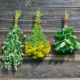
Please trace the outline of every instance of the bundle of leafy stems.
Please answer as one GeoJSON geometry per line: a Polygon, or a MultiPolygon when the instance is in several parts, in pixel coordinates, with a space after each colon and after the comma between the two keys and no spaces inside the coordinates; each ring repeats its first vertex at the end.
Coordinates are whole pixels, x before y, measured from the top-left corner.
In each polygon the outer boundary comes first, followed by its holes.
{"type": "Polygon", "coordinates": [[[55,35],[58,39],[58,40],[55,44],[54,42],[55,50],[59,52],[57,53],[62,52],[63,53],[68,52],[72,52],[74,50],[80,49],[80,38],[76,38],[78,37],[74,36],[74,32],[72,28],[68,27],[67,22],[66,24],[66,20],[68,20],[69,14],[68,15],[65,11],[65,23],[64,28],[60,31],[56,32],[55,35]]]}
{"type": "Polygon", "coordinates": [[[48,52],[49,53],[51,48],[48,40],[47,39],[47,38],[42,31],[43,29],[41,27],[40,21],[41,22],[40,18],[42,15],[40,11],[36,11],[35,17],[36,15],[35,20],[34,27],[31,32],[30,37],[29,37],[27,42],[25,42],[26,46],[25,44],[25,52],[27,56],[31,56],[33,59],[44,58],[47,54],[48,56],[48,52]]]}
{"type": "MultiPolygon", "coordinates": [[[[13,64],[15,69],[17,70],[17,66],[18,66],[23,63],[20,61],[22,61],[22,57],[24,54],[22,52],[21,48],[25,46],[21,45],[22,43],[22,36],[21,38],[20,34],[24,34],[25,33],[21,32],[19,27],[18,26],[18,18],[20,17],[21,13],[18,11],[16,11],[15,17],[15,21],[13,22],[15,22],[14,26],[9,29],[12,30],[12,31],[8,33],[6,40],[3,42],[3,44],[2,48],[4,56],[3,54],[2,59],[4,62],[5,68],[9,70],[10,70],[12,64],[13,64]]],[[[23,36],[26,37],[26,35],[23,36]]]]}

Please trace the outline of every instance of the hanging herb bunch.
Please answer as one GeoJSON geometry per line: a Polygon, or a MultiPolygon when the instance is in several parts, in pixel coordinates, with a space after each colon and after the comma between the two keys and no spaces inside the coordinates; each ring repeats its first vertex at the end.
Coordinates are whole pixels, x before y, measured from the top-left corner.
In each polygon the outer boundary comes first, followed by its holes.
{"type": "Polygon", "coordinates": [[[60,31],[56,32],[55,35],[59,40],[59,42],[58,40],[55,44],[54,42],[55,50],[59,52],[63,52],[63,53],[67,51],[68,53],[68,51],[71,52],[74,50],[80,49],[80,39],[75,36],[74,37],[74,32],[72,28],[68,27],[67,23],[69,15],[69,13],[68,15],[65,11],[65,23],[64,28],[60,31]]]}
{"type": "Polygon", "coordinates": [[[51,48],[49,42],[49,40],[48,42],[45,36],[42,31],[42,29],[40,23],[40,21],[41,23],[40,18],[42,15],[40,11],[37,11],[36,14],[35,22],[34,27],[29,38],[27,42],[25,42],[25,52],[27,56],[31,56],[33,59],[42,58],[47,55],[49,54],[47,53],[49,53],[51,48]]]}
{"type": "MultiPolygon", "coordinates": [[[[22,52],[21,48],[24,46],[20,44],[22,44],[22,37],[19,35],[23,33],[24,32],[20,32],[20,28],[18,26],[18,18],[20,17],[21,13],[17,11],[16,12],[15,19],[14,23],[15,21],[14,27],[12,27],[9,29],[13,31],[9,32],[8,36],[7,34],[7,38],[3,43],[3,47],[2,48],[4,55],[2,57],[3,62],[4,60],[5,67],[9,70],[11,67],[12,63],[13,63],[16,70],[17,70],[17,66],[19,66],[22,62],[21,63],[22,57],[20,56],[24,55],[22,52]]],[[[25,36],[25,35],[24,34],[24,36],[25,36]]]]}

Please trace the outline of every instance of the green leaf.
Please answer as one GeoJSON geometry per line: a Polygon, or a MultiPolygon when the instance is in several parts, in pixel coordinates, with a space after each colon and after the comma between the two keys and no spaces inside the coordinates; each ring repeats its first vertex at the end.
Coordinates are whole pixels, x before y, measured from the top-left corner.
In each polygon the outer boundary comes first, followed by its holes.
{"type": "Polygon", "coordinates": [[[64,47],[66,45],[65,42],[62,42],[60,45],[60,47],[64,47]]]}
{"type": "Polygon", "coordinates": [[[71,44],[70,40],[69,39],[65,39],[66,42],[70,44],[71,44]]]}
{"type": "Polygon", "coordinates": [[[8,70],[10,70],[11,66],[9,64],[8,66],[8,70]]]}
{"type": "Polygon", "coordinates": [[[71,46],[70,47],[71,49],[75,49],[71,46]]]}
{"type": "Polygon", "coordinates": [[[59,46],[55,48],[55,50],[59,50],[61,48],[59,46]]]}
{"type": "Polygon", "coordinates": [[[62,49],[63,54],[65,51],[65,49],[62,49]]]}
{"type": "Polygon", "coordinates": [[[6,70],[7,69],[7,65],[5,65],[6,70]]]}
{"type": "Polygon", "coordinates": [[[15,54],[11,53],[10,52],[9,57],[14,56],[14,55],[15,54]]]}
{"type": "Polygon", "coordinates": [[[26,35],[24,35],[22,36],[26,38],[26,35]]]}
{"type": "Polygon", "coordinates": [[[11,27],[10,30],[11,30],[15,27],[11,27]]]}
{"type": "Polygon", "coordinates": [[[22,37],[20,37],[19,40],[22,41],[22,37]]]}
{"type": "Polygon", "coordinates": [[[4,46],[6,45],[2,46],[2,49],[5,49],[6,46],[4,46]]]}
{"type": "Polygon", "coordinates": [[[65,19],[68,19],[69,15],[69,13],[68,15],[65,11],[65,19]]]}
{"type": "Polygon", "coordinates": [[[74,50],[70,49],[70,53],[71,52],[74,50]]]}
{"type": "Polygon", "coordinates": [[[55,33],[56,38],[57,37],[62,33],[59,31],[55,33]]]}
{"type": "Polygon", "coordinates": [[[25,54],[21,53],[19,53],[23,56],[25,54]]]}
{"type": "Polygon", "coordinates": [[[3,44],[7,44],[7,41],[4,41],[3,44]]]}
{"type": "Polygon", "coordinates": [[[80,42],[76,41],[76,45],[77,49],[80,49],[80,42]]]}
{"type": "Polygon", "coordinates": [[[21,34],[24,34],[22,31],[21,34]]]}
{"type": "Polygon", "coordinates": [[[75,36],[73,36],[73,38],[78,38],[75,36]]]}
{"type": "Polygon", "coordinates": [[[16,30],[13,30],[14,33],[16,30]]]}
{"type": "Polygon", "coordinates": [[[60,43],[60,41],[58,41],[53,44],[56,45],[60,43]]]}
{"type": "Polygon", "coordinates": [[[21,47],[24,47],[24,45],[21,45],[21,47]]]}
{"type": "Polygon", "coordinates": [[[17,70],[17,66],[15,66],[16,71],[17,70]]]}

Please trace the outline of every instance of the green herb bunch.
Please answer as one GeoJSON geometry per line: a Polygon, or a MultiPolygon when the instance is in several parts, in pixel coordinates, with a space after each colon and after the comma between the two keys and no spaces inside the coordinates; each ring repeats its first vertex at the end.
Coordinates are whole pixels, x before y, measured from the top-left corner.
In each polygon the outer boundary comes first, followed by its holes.
{"type": "Polygon", "coordinates": [[[36,15],[34,27],[32,30],[32,31],[28,40],[28,44],[31,44],[33,46],[38,43],[41,43],[42,39],[44,42],[47,42],[47,39],[43,33],[42,30],[40,23],[41,22],[40,18],[42,15],[40,11],[36,11],[36,15]]]}
{"type": "MultiPolygon", "coordinates": [[[[60,40],[58,41],[55,43],[54,42],[55,50],[59,52],[63,52],[63,53],[67,51],[68,53],[68,51],[71,52],[74,50],[80,49],[80,39],[75,36],[74,37],[74,32],[72,28],[68,27],[69,26],[65,24],[63,29],[62,30],[55,33],[55,36],[60,40]]],[[[65,13],[65,20],[68,20],[69,14],[65,13]]]]}
{"type": "MultiPolygon", "coordinates": [[[[5,67],[9,70],[10,70],[12,63],[13,63],[16,70],[17,70],[17,66],[18,66],[23,63],[21,61],[22,59],[22,57],[20,56],[24,55],[22,52],[21,48],[24,46],[20,44],[22,44],[22,37],[20,37],[20,34],[22,34],[22,32],[20,32],[20,28],[18,26],[18,21],[17,23],[19,16],[20,18],[21,13],[17,11],[16,10],[15,18],[15,22],[14,27],[11,27],[10,30],[12,30],[12,31],[8,33],[7,38],[3,43],[2,49],[4,54],[2,57],[3,62],[4,60],[5,67]]],[[[24,34],[24,36],[25,36],[25,35],[24,34]]]]}

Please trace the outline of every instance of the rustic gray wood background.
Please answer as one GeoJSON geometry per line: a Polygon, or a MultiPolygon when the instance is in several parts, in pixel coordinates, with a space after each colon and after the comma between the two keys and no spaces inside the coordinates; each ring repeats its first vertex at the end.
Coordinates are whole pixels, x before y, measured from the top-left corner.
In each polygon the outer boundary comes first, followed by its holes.
{"type": "MultiPolygon", "coordinates": [[[[80,0],[0,0],[0,18],[5,18],[14,19],[15,14],[15,10],[20,10],[21,12],[21,14],[20,19],[25,20],[34,20],[35,18],[35,14],[37,10],[40,10],[43,15],[42,14],[41,20],[52,19],[64,19],[65,17],[65,11],[69,13],[69,18],[68,23],[69,27],[71,27],[76,26],[73,28],[75,32],[76,30],[75,35],[78,37],[80,37],[80,31],[79,33],[80,27],[80,0]]],[[[79,56],[78,56],[78,61],[76,61],[74,55],[76,54],[78,55],[80,53],[80,50],[77,50],[73,56],[72,54],[71,56],[74,57],[74,61],[64,61],[64,57],[63,56],[63,60],[58,60],[58,57],[57,60],[40,61],[36,62],[30,61],[23,61],[23,65],[20,66],[22,67],[19,67],[18,71],[12,70],[8,72],[3,68],[2,62],[0,62],[0,78],[6,77],[25,78],[57,78],[55,77],[59,78],[76,77],[80,77],[80,62],[77,62],[80,61],[79,56]],[[5,77],[4,75],[5,73],[5,77]],[[16,76],[13,76],[14,75],[16,76]]],[[[52,46],[55,41],[54,35],[56,31],[61,30],[61,29],[64,25],[64,21],[60,20],[58,21],[41,21],[41,24],[43,31],[51,45],[52,46]]],[[[0,20],[0,55],[1,57],[2,49],[2,44],[6,38],[8,33],[9,33],[9,28],[13,26],[14,25],[14,21],[0,20]]],[[[29,37],[29,33],[30,33],[33,27],[34,22],[30,22],[24,21],[26,22],[19,21],[19,26],[24,33],[29,37]]],[[[24,42],[28,39],[26,39],[22,41],[24,45],[24,42]]],[[[53,46],[51,52],[54,53],[53,46]]],[[[70,58],[70,56],[68,57],[70,58]]]]}
{"type": "MultiPolygon", "coordinates": [[[[78,0],[0,0],[0,18],[7,18],[14,19],[15,11],[16,10],[21,10],[21,14],[22,13],[20,17],[20,19],[29,20],[34,20],[36,11],[37,10],[41,9],[39,10],[42,12],[43,16],[42,15],[41,20],[50,19],[61,19],[65,17],[64,15],[66,10],[69,14],[70,16],[68,17],[73,19],[68,20],[68,25],[71,27],[75,26],[74,28],[75,30],[79,30],[80,28],[80,7],[79,9],[80,5],[80,1],[78,0]]],[[[43,30],[60,30],[62,26],[62,21],[60,20],[58,21],[44,21],[44,22],[42,21],[41,23],[43,30]]],[[[9,21],[5,20],[6,21],[0,20],[0,30],[9,30],[10,27],[13,26],[13,21],[9,21]]],[[[33,26],[33,23],[35,22],[21,22],[20,20],[19,24],[19,28],[20,26],[21,30],[31,30],[33,26]]]]}

